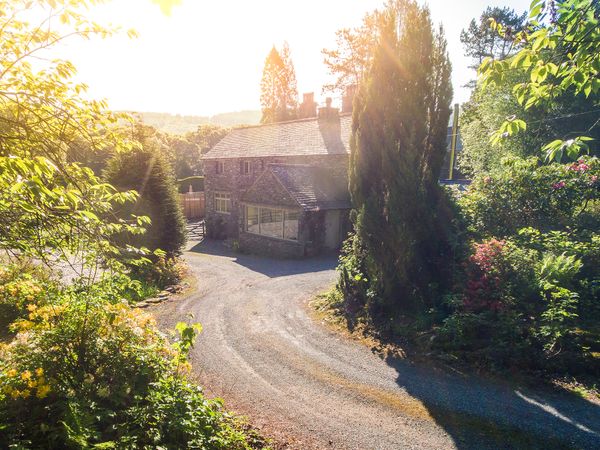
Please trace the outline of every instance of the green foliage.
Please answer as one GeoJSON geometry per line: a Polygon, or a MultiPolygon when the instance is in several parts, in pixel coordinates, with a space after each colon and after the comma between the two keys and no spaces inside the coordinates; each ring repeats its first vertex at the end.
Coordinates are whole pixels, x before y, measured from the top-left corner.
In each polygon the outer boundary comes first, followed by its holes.
{"type": "Polygon", "coordinates": [[[500,237],[514,235],[522,227],[533,227],[542,230],[558,230],[585,224],[583,219],[590,220],[585,214],[590,203],[598,200],[600,169],[600,163],[597,158],[584,158],[572,164],[555,164],[540,166],[536,158],[525,159],[511,158],[503,160],[503,165],[488,174],[482,174],[474,179],[466,194],[461,197],[459,202],[469,220],[472,231],[481,236],[493,236],[500,237]]]}
{"type": "Polygon", "coordinates": [[[325,86],[323,90],[344,92],[349,86],[359,86],[364,77],[368,74],[377,41],[378,15],[376,11],[366,14],[360,26],[353,28],[343,28],[336,31],[336,47],[332,49],[322,49],[324,60],[330,74],[335,79],[329,84],[325,86]]]}
{"type": "Polygon", "coordinates": [[[600,216],[593,206],[598,201],[600,168],[597,158],[585,157],[571,164],[540,165],[536,158],[525,159],[513,158],[505,159],[502,166],[485,175],[478,176],[459,202],[468,219],[474,239],[504,237],[496,252],[482,253],[482,248],[494,247],[494,239],[475,244],[473,253],[463,272],[464,280],[455,289],[450,315],[441,330],[439,346],[478,364],[496,368],[550,369],[558,372],[585,373],[592,374],[600,371],[598,363],[591,356],[590,349],[600,347],[600,341],[595,324],[600,316],[598,283],[600,279],[600,242],[597,231],[600,224],[600,216]]]}
{"type": "MultiPolygon", "coordinates": [[[[573,159],[583,152],[596,153],[600,131],[598,123],[598,96],[577,94],[574,86],[555,93],[544,101],[528,108],[513,94],[531,79],[528,69],[519,65],[511,65],[493,82],[483,82],[475,87],[468,102],[464,105],[460,120],[463,150],[459,155],[459,165],[462,172],[472,177],[499,167],[501,159],[507,156],[540,156],[541,149],[553,159],[560,159],[563,155],[573,159]],[[584,141],[576,136],[584,131],[594,142],[584,141]]],[[[479,26],[465,35],[463,41],[468,56],[472,54],[472,50],[480,47],[489,49],[480,51],[475,59],[480,63],[486,58],[505,62],[511,59],[509,54],[520,50],[526,43],[522,40],[515,40],[515,36],[525,32],[522,22],[524,18],[512,14],[512,18],[504,17],[511,11],[488,8],[483,15],[479,26]],[[505,31],[501,34],[489,26],[491,19],[505,31]],[[489,51],[491,46],[500,46],[505,50],[489,51]],[[484,43],[477,42],[480,37],[484,43]]],[[[543,57],[548,60],[561,59],[564,47],[543,50],[543,57]]]]}
{"type": "Polygon", "coordinates": [[[60,168],[43,156],[33,158],[12,156],[0,158],[0,222],[2,226],[0,233],[0,248],[9,252],[33,257],[49,265],[61,262],[70,264],[79,274],[102,265],[109,265],[115,268],[114,256],[123,250],[111,240],[118,233],[138,234],[142,232],[146,223],[145,219],[131,214],[119,220],[110,220],[114,208],[135,200],[137,196],[133,191],[119,192],[111,186],[102,182],[88,169],[75,164],[63,164],[60,168]]]}
{"type": "Polygon", "coordinates": [[[597,291],[590,289],[589,279],[599,281],[598,259],[598,239],[579,236],[574,239],[563,233],[554,232],[543,234],[533,229],[523,230],[520,237],[509,241],[488,240],[474,245],[474,251],[466,266],[464,285],[448,301],[452,313],[446,320],[440,331],[437,346],[479,365],[495,368],[517,367],[523,369],[549,369],[559,372],[600,374],[600,364],[590,355],[589,346],[598,346],[598,336],[594,334],[596,320],[600,317],[597,305],[597,291]],[[571,254],[557,252],[562,248],[569,248],[571,254]]]}
{"type": "MultiPolygon", "coordinates": [[[[0,306],[12,309],[9,326],[15,336],[1,335],[8,342],[0,344],[0,448],[248,448],[251,442],[222,410],[219,402],[207,401],[186,377],[189,366],[184,356],[195,336],[184,329],[185,347],[173,348],[158,329],[152,317],[128,306],[127,302],[149,294],[148,285],[128,277],[124,266],[144,267],[150,255],[161,259],[166,253],[127,246],[125,237],[142,233],[149,222],[148,217],[131,215],[130,203],[141,201],[134,191],[119,192],[82,165],[70,162],[74,145],[94,156],[106,149],[121,161],[138,156],[145,165],[131,166],[129,172],[140,168],[144,184],[131,187],[162,200],[162,211],[168,223],[180,225],[174,180],[161,152],[143,153],[136,136],[128,136],[102,102],[86,101],[80,97],[86,86],[71,83],[74,67],[66,61],[29,60],[70,35],[109,35],[111,31],[87,20],[78,12],[98,2],[94,0],[0,0],[0,256],[0,306]],[[72,271],[68,286],[57,282],[60,267],[72,271]],[[40,16],[42,23],[29,23],[40,16]]],[[[174,261],[159,261],[158,268],[168,278],[177,272],[174,261]]],[[[181,234],[170,229],[172,248],[161,245],[175,254],[182,242],[181,234]]]]}
{"type": "Polygon", "coordinates": [[[294,66],[291,60],[288,44],[285,41],[281,53],[273,46],[266,59],[263,71],[260,88],[261,91],[260,98],[262,109],[262,114],[261,123],[268,123],[279,122],[294,119],[297,115],[297,104],[298,98],[297,85],[294,66]]]}
{"type": "Polygon", "coordinates": [[[126,242],[136,247],[143,246],[153,250],[159,249],[164,251],[171,257],[178,254],[185,241],[185,223],[177,195],[174,177],[170,166],[154,140],[143,135],[139,137],[142,147],[118,154],[110,161],[105,174],[107,180],[121,189],[136,189],[140,195],[133,208],[134,212],[140,211],[149,216],[151,220],[151,224],[145,234],[131,237],[126,242]]]}
{"type": "MultiPolygon", "coordinates": [[[[480,80],[483,87],[500,84],[504,82],[509,71],[520,70],[526,74],[527,78],[514,86],[513,93],[520,105],[526,110],[551,103],[557,98],[567,93],[594,99],[600,91],[600,80],[598,76],[600,64],[600,31],[597,3],[593,0],[568,0],[547,3],[540,0],[531,2],[528,28],[513,35],[514,42],[521,45],[521,49],[512,57],[501,60],[486,58],[479,68],[480,80]]],[[[572,136],[570,140],[563,138],[546,148],[548,160],[560,161],[563,156],[577,157],[583,148],[581,135],[592,131],[589,129],[572,136]]],[[[491,26],[502,37],[507,38],[508,31],[502,24],[492,21],[491,26]]],[[[502,137],[502,133],[498,131],[497,137],[502,137]]]]}
{"type": "Polygon", "coordinates": [[[448,250],[448,240],[446,198],[437,182],[446,150],[446,136],[452,92],[449,81],[450,69],[443,32],[434,33],[428,10],[411,1],[401,2],[381,16],[380,39],[370,72],[355,101],[350,169],[350,189],[355,210],[355,231],[361,248],[368,257],[360,260],[360,272],[366,275],[379,307],[387,312],[417,310],[432,301],[432,286],[439,278],[442,257],[448,250]],[[397,22],[403,24],[399,36],[396,31],[397,22]]]}
{"type": "Polygon", "coordinates": [[[188,367],[186,356],[199,330],[199,326],[178,326],[183,338],[172,348],[158,330],[151,316],[122,304],[109,301],[102,286],[92,290],[67,289],[64,296],[51,304],[33,309],[27,318],[15,322],[14,327],[19,333],[11,343],[1,348],[0,377],[0,441],[3,445],[52,448],[87,448],[98,445],[104,448],[145,448],[152,447],[179,448],[248,448],[244,434],[234,429],[232,419],[222,411],[220,402],[206,400],[198,387],[191,385],[185,378],[188,367]]]}
{"type": "Polygon", "coordinates": [[[526,12],[519,16],[514,10],[506,7],[487,7],[478,20],[472,19],[467,30],[462,30],[460,36],[460,40],[465,49],[465,55],[473,59],[475,65],[472,67],[476,70],[486,57],[503,60],[515,51],[515,43],[513,39],[514,34],[520,32],[524,27],[527,16],[526,12]],[[490,19],[497,23],[502,25],[508,32],[501,36],[489,27],[490,19]]]}

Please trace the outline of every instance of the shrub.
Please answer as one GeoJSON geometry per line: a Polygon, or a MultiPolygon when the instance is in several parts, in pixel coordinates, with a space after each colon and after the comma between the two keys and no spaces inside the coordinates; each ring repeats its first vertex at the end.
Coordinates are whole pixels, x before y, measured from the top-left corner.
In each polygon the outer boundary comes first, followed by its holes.
{"type": "Polygon", "coordinates": [[[479,236],[507,237],[516,234],[519,229],[530,226],[543,231],[559,230],[569,227],[585,225],[583,219],[594,222],[583,214],[591,204],[598,200],[600,189],[600,164],[597,158],[583,158],[572,164],[553,164],[541,166],[536,158],[524,159],[506,157],[503,161],[503,166],[486,175],[476,177],[465,195],[460,198],[460,204],[470,223],[472,231],[479,236]]]}
{"type": "Polygon", "coordinates": [[[458,294],[447,297],[447,303],[453,312],[445,321],[440,333],[438,345],[447,350],[461,352],[466,359],[488,367],[525,366],[531,362],[528,353],[532,345],[526,322],[538,306],[537,287],[535,273],[535,252],[520,248],[511,242],[492,239],[474,244],[472,253],[464,265],[464,278],[460,279],[461,286],[457,288],[458,294]]]}
{"type": "Polygon", "coordinates": [[[224,413],[220,402],[206,400],[199,389],[187,381],[186,374],[189,369],[185,357],[195,338],[196,330],[184,324],[179,327],[181,338],[177,346],[171,346],[157,328],[152,317],[123,303],[112,303],[103,295],[104,289],[80,290],[73,287],[59,301],[32,309],[28,317],[17,321],[13,326],[18,333],[12,342],[0,348],[0,446],[8,448],[193,448],[222,449],[248,448],[244,434],[236,430],[230,417],[224,413]]]}
{"type": "MultiPolygon", "coordinates": [[[[160,249],[164,251],[171,257],[177,255],[185,242],[185,223],[177,195],[174,176],[168,162],[159,149],[147,144],[143,148],[135,149],[127,153],[117,154],[109,163],[104,175],[110,183],[121,189],[136,189],[139,193],[139,198],[133,207],[136,214],[149,216],[151,223],[145,234],[123,237],[127,242],[135,247],[146,247],[152,250],[160,249]]],[[[129,213],[123,209],[122,213],[129,213]]]]}
{"type": "Polygon", "coordinates": [[[538,229],[523,229],[518,237],[508,240],[491,239],[473,245],[473,250],[464,267],[464,276],[454,294],[447,297],[447,302],[452,312],[440,330],[437,346],[483,366],[494,368],[518,367],[592,373],[600,371],[599,363],[591,356],[589,348],[600,344],[599,336],[594,330],[600,316],[597,301],[599,289],[591,281],[600,279],[600,272],[597,260],[600,241],[596,235],[569,236],[564,232],[541,233],[538,229]]]}
{"type": "Polygon", "coordinates": [[[56,279],[52,277],[48,270],[42,266],[34,264],[28,259],[21,258],[6,262],[0,261],[0,322],[1,334],[5,333],[9,324],[20,317],[25,317],[32,308],[41,306],[47,303],[48,299],[57,295],[59,291],[59,285],[56,279]]]}
{"type": "Polygon", "coordinates": [[[155,286],[161,290],[168,286],[174,285],[180,282],[185,272],[185,264],[178,258],[163,256],[158,256],[155,260],[150,263],[137,266],[133,270],[132,276],[135,280],[139,280],[146,286],[155,286]]]}

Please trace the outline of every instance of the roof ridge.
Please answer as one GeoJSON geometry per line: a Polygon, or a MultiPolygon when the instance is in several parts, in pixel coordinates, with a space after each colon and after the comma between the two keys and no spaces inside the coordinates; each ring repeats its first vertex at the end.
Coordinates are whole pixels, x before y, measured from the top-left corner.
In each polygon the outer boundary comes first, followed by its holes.
{"type": "Polygon", "coordinates": [[[233,128],[232,131],[249,129],[281,125],[293,123],[305,122],[309,121],[318,120],[318,117],[312,117],[308,118],[305,118],[288,120],[286,121],[266,123],[265,124],[243,125],[233,128]]]}
{"type": "MultiPolygon", "coordinates": [[[[319,119],[318,115],[313,117],[293,119],[285,121],[267,123],[263,124],[243,125],[238,126],[232,128],[232,131],[239,130],[272,126],[282,125],[294,123],[306,122],[311,121],[317,120],[319,119]]],[[[344,113],[339,113],[339,117],[345,117],[353,115],[351,112],[346,112],[344,113]]]]}

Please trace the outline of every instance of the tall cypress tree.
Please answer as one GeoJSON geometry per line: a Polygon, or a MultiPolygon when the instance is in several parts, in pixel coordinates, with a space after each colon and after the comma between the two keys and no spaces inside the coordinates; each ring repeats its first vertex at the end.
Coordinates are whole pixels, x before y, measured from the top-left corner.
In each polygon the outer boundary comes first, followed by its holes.
{"type": "Polygon", "coordinates": [[[261,93],[260,98],[262,109],[262,114],[261,123],[270,123],[283,121],[293,119],[297,117],[297,100],[298,96],[295,70],[291,58],[288,44],[285,42],[281,55],[274,45],[265,61],[261,83],[261,93]]]}
{"type": "Polygon", "coordinates": [[[450,82],[450,68],[443,31],[433,32],[429,9],[419,6],[412,0],[391,1],[380,17],[380,35],[370,72],[361,86],[355,105],[351,146],[350,188],[355,211],[355,228],[363,254],[369,255],[362,262],[372,288],[381,300],[378,305],[388,312],[395,310],[414,311],[431,303],[431,285],[436,281],[445,247],[444,227],[440,212],[444,199],[437,181],[446,149],[446,137],[452,93],[450,82]]]}

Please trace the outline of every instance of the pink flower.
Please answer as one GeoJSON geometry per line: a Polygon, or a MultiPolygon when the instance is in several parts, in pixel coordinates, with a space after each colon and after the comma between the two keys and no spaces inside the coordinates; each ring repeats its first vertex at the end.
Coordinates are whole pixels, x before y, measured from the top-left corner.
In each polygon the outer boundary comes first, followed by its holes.
{"type": "Polygon", "coordinates": [[[587,165],[583,159],[581,159],[569,166],[569,170],[576,171],[582,173],[587,172],[585,171],[589,170],[589,165],[587,165]]]}
{"type": "Polygon", "coordinates": [[[560,189],[565,187],[565,182],[563,181],[559,181],[561,182],[554,183],[552,186],[553,189],[556,190],[560,189]]]}

